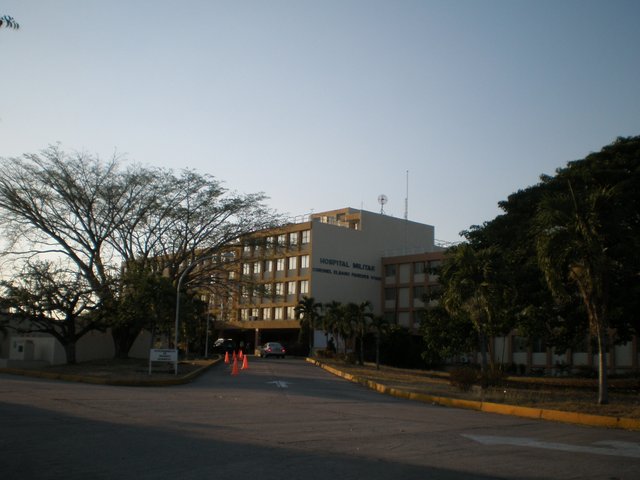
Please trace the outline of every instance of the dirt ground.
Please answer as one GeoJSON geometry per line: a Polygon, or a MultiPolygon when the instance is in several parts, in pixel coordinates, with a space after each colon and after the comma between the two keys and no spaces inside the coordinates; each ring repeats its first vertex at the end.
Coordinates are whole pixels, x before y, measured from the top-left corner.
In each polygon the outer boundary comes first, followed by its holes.
{"type": "Polygon", "coordinates": [[[508,377],[502,385],[485,389],[473,387],[467,392],[451,385],[448,378],[437,372],[401,369],[382,366],[377,371],[374,365],[360,366],[322,359],[322,362],[356,376],[368,379],[387,386],[436,396],[449,397],[555,410],[569,411],[617,417],[640,419],[640,379],[626,380],[622,381],[611,379],[610,384],[608,405],[597,405],[597,380],[580,379],[580,388],[566,387],[567,379],[526,378],[508,377]]]}

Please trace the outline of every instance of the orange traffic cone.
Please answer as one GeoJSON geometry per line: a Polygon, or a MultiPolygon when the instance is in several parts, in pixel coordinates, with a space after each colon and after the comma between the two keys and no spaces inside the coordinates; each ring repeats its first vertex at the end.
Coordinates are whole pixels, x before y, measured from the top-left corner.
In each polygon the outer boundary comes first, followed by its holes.
{"type": "Polygon", "coordinates": [[[231,373],[232,377],[233,375],[237,375],[239,374],[237,358],[234,357],[233,362],[233,364],[231,373]]]}
{"type": "Polygon", "coordinates": [[[230,363],[228,351],[225,352],[224,362],[225,364],[229,364],[230,363]]]}
{"type": "Polygon", "coordinates": [[[241,349],[239,352],[239,359],[242,360],[244,356],[243,352],[241,349]]]}
{"type": "Polygon", "coordinates": [[[236,352],[234,349],[233,354],[233,360],[235,361],[237,358],[236,352]]]}
{"type": "Polygon", "coordinates": [[[243,370],[249,369],[248,368],[248,362],[247,355],[244,355],[243,358],[243,362],[241,368],[243,370]]]}

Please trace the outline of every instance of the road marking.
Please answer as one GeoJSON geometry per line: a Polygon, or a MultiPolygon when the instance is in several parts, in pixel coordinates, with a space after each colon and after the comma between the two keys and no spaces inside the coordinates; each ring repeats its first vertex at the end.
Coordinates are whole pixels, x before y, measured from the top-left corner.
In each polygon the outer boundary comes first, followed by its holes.
{"type": "Polygon", "coordinates": [[[266,382],[270,384],[274,384],[279,388],[288,388],[288,382],[284,381],[276,380],[278,381],[274,381],[268,382],[266,382]]]}
{"type": "Polygon", "coordinates": [[[635,458],[640,458],[640,444],[631,442],[613,441],[600,441],[595,443],[590,446],[584,446],[561,443],[539,441],[533,438],[523,437],[489,436],[487,435],[462,434],[462,436],[486,445],[511,445],[560,451],[584,453],[635,458]]]}

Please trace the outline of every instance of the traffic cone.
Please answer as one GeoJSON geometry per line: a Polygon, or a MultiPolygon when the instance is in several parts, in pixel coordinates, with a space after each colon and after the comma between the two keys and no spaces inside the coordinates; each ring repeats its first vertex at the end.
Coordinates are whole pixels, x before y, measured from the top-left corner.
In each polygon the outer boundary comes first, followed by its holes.
{"type": "Polygon", "coordinates": [[[237,375],[239,374],[237,358],[234,357],[233,362],[233,364],[231,373],[232,377],[233,375],[237,375]]]}
{"type": "Polygon", "coordinates": [[[244,356],[243,351],[244,350],[240,350],[239,353],[239,359],[242,360],[244,356]]]}
{"type": "Polygon", "coordinates": [[[227,350],[225,353],[224,362],[225,364],[229,364],[230,362],[229,358],[229,354],[227,350]]]}
{"type": "Polygon", "coordinates": [[[248,362],[247,355],[244,355],[243,358],[243,362],[241,368],[243,370],[249,369],[248,368],[248,362]]]}
{"type": "Polygon", "coordinates": [[[237,358],[236,352],[234,349],[233,354],[233,360],[235,361],[237,358]]]}

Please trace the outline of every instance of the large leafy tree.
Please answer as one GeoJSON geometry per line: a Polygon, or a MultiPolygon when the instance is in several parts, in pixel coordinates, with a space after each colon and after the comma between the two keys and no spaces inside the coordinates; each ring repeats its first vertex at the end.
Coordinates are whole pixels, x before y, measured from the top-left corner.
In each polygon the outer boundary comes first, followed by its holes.
{"type": "Polygon", "coordinates": [[[597,341],[599,356],[599,388],[598,403],[608,403],[606,349],[607,351],[609,325],[608,312],[610,300],[610,279],[616,264],[607,254],[606,243],[600,220],[602,204],[612,195],[610,190],[596,190],[583,197],[577,198],[569,183],[568,192],[546,196],[540,204],[536,217],[539,227],[537,234],[538,258],[550,289],[558,299],[562,300],[571,298],[571,291],[567,288],[570,284],[576,288],[585,307],[590,328],[597,341]]]}
{"type": "Polygon", "coordinates": [[[49,261],[33,261],[26,264],[18,276],[13,279],[2,282],[3,293],[0,299],[0,304],[4,310],[11,310],[14,327],[18,332],[39,333],[46,333],[56,338],[64,348],[67,363],[76,364],[76,344],[84,335],[93,330],[103,328],[103,324],[96,313],[97,299],[84,277],[62,265],[49,261]]]}
{"type": "Polygon", "coordinates": [[[241,195],[230,193],[214,178],[188,171],[176,176],[172,171],[146,168],[135,165],[123,166],[117,157],[104,161],[97,157],[82,153],[67,154],[55,145],[40,153],[0,159],[0,224],[8,244],[4,253],[19,261],[53,254],[63,258],[79,272],[95,296],[103,319],[110,325],[117,356],[125,358],[133,342],[142,329],[150,327],[148,316],[124,315],[122,301],[126,301],[128,291],[122,273],[134,268],[139,272],[162,272],[174,283],[191,264],[204,256],[212,260],[200,263],[200,268],[190,270],[184,285],[192,289],[209,283],[213,272],[221,270],[224,262],[214,255],[231,242],[252,231],[272,227],[277,224],[278,218],[263,205],[264,196],[260,194],[241,195]]]}
{"type": "Polygon", "coordinates": [[[509,279],[503,268],[498,250],[490,247],[479,250],[474,249],[469,243],[463,243],[450,249],[449,253],[443,264],[440,279],[443,289],[441,301],[445,311],[457,321],[468,321],[476,331],[480,340],[482,370],[487,370],[487,355],[493,367],[495,359],[491,337],[503,335],[509,332],[512,327],[510,311],[512,294],[509,279]]]}
{"type": "Polygon", "coordinates": [[[637,253],[640,242],[640,137],[621,139],[580,161],[572,162],[565,168],[559,170],[554,178],[543,178],[543,182],[550,187],[538,206],[535,234],[539,264],[549,287],[560,304],[579,298],[589,329],[598,346],[598,361],[599,381],[598,404],[608,403],[607,374],[607,352],[612,332],[616,341],[626,341],[632,332],[638,333],[637,313],[640,282],[640,264],[637,253]]]}

